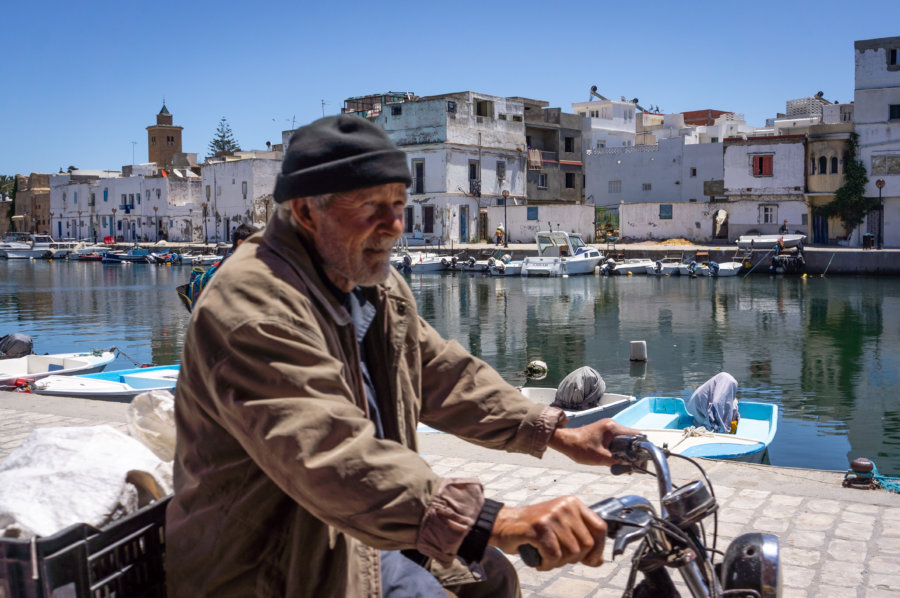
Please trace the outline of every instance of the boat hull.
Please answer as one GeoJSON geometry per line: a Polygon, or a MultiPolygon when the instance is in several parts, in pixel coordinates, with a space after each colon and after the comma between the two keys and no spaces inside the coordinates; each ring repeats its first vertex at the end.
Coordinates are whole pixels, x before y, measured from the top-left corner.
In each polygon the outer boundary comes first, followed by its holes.
{"type": "Polygon", "coordinates": [[[742,235],[736,241],[738,248],[771,249],[777,245],[779,240],[781,240],[785,248],[796,247],[806,239],[806,235],[800,234],[790,234],[776,235],[742,235]]]}
{"type": "Polygon", "coordinates": [[[99,399],[119,401],[129,401],[139,394],[155,390],[174,390],[180,369],[179,365],[170,365],[99,373],[80,376],[51,376],[35,382],[31,391],[38,394],[77,398],[99,399]]]}

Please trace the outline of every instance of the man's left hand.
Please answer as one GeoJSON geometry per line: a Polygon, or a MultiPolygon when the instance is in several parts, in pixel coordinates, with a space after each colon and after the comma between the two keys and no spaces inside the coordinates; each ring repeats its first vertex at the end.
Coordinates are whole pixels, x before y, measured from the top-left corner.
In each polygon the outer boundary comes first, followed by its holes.
{"type": "Polygon", "coordinates": [[[639,434],[639,431],[622,426],[611,419],[603,419],[588,425],[574,428],[558,427],[551,438],[549,446],[564,454],[577,463],[588,465],[612,465],[620,462],[613,458],[608,448],[611,441],[616,435],[639,434]]]}

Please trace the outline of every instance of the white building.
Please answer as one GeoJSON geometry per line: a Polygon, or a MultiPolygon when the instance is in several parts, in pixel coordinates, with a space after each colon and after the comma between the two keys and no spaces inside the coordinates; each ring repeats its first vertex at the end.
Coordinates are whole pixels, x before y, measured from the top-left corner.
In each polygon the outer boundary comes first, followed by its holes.
{"type": "Polygon", "coordinates": [[[722,206],[728,213],[728,238],[733,239],[743,234],[776,234],[782,222],[800,223],[791,230],[800,230],[808,235],[808,211],[805,199],[805,135],[788,135],[784,136],[749,138],[731,138],[724,141],[724,192],[728,203],[722,206]]]}
{"type": "Polygon", "coordinates": [[[76,170],[71,173],[52,175],[50,179],[50,233],[56,238],[74,238],[98,243],[109,237],[120,242],[156,241],[162,239],[173,241],[189,241],[191,228],[189,224],[191,206],[200,200],[200,179],[190,170],[175,169],[167,176],[146,174],[155,171],[155,165],[148,164],[133,167],[132,176],[123,176],[119,171],[102,171],[76,170]]]}
{"type": "Polygon", "coordinates": [[[867,197],[881,197],[883,204],[883,217],[879,218],[879,212],[870,213],[867,222],[863,226],[877,237],[882,236],[884,247],[900,247],[900,37],[855,41],[855,66],[854,117],[855,131],[859,136],[859,157],[867,170],[869,179],[865,192],[867,197]]]}
{"type": "Polygon", "coordinates": [[[585,158],[585,191],[586,203],[598,206],[613,206],[623,203],[638,203],[655,202],[659,203],[704,202],[709,201],[708,181],[721,181],[723,177],[722,143],[689,143],[686,137],[676,137],[669,139],[661,139],[658,145],[627,148],[608,148],[587,150],[585,158]]]}
{"type": "Polygon", "coordinates": [[[282,167],[282,151],[238,151],[232,156],[209,161],[201,167],[202,193],[199,203],[193,206],[196,212],[194,237],[208,242],[231,243],[231,232],[241,224],[245,223],[260,227],[264,226],[274,209],[273,191],[276,178],[282,167]]]}
{"type": "MultiPolygon", "coordinates": [[[[435,243],[467,242],[490,238],[499,222],[488,218],[487,207],[500,204],[503,190],[509,193],[509,206],[520,204],[526,195],[526,161],[524,106],[523,101],[473,92],[459,92],[415,99],[392,105],[373,119],[408,156],[413,183],[409,190],[409,203],[406,214],[406,234],[435,243]]],[[[510,242],[531,242],[534,238],[519,238],[515,231],[508,230],[510,242]]]]}
{"type": "Polygon", "coordinates": [[[582,132],[583,146],[584,150],[593,149],[631,147],[635,145],[636,131],[636,115],[637,107],[635,102],[619,101],[606,99],[592,91],[599,99],[586,102],[580,102],[572,103],[573,112],[584,117],[584,124],[582,132]]]}

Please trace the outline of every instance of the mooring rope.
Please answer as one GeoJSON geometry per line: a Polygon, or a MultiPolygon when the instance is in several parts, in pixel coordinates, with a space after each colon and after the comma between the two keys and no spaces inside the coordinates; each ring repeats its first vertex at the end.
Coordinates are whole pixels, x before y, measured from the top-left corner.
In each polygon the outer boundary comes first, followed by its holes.
{"type": "Polygon", "coordinates": [[[845,474],[844,483],[845,486],[856,485],[868,485],[874,487],[878,487],[896,493],[900,493],[900,478],[880,474],[874,462],[871,462],[872,467],[872,471],[868,472],[861,472],[850,470],[845,474]]]}

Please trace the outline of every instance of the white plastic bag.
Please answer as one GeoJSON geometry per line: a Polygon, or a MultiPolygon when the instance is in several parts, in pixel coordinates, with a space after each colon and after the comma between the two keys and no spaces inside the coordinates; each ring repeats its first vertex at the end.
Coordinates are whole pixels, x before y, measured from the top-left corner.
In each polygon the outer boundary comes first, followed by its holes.
{"type": "Polygon", "coordinates": [[[129,433],[147,447],[158,457],[163,461],[170,462],[174,460],[175,442],[174,397],[170,392],[157,390],[137,395],[131,402],[129,406],[127,420],[129,433]]]}

